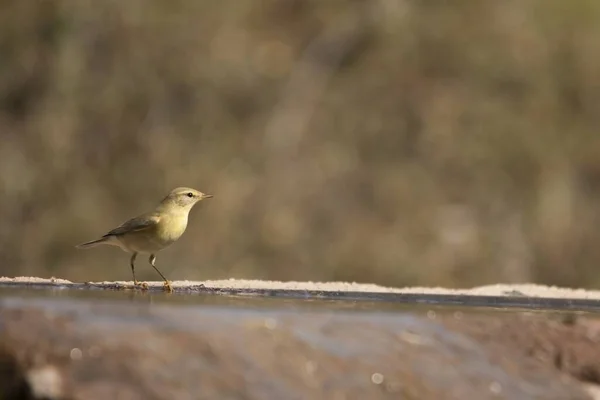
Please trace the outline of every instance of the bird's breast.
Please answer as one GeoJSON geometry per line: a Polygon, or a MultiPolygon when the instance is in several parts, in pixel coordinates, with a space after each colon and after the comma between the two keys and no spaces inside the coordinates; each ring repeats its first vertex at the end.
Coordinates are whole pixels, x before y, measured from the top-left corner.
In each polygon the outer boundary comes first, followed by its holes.
{"type": "Polygon", "coordinates": [[[178,240],[185,231],[187,226],[187,215],[183,216],[176,215],[170,217],[164,218],[158,223],[157,230],[158,236],[165,244],[174,242],[174,241],[178,240]]]}

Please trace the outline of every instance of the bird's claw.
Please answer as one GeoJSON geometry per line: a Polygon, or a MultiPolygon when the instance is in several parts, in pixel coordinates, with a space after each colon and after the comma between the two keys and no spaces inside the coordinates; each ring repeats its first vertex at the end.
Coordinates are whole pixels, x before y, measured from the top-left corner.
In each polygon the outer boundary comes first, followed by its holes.
{"type": "Polygon", "coordinates": [[[170,281],[166,280],[167,281],[164,281],[163,287],[165,291],[172,292],[173,290],[172,286],[170,281]]]}
{"type": "Polygon", "coordinates": [[[148,290],[149,288],[148,284],[145,282],[134,281],[134,286],[141,288],[143,290],[148,290]]]}

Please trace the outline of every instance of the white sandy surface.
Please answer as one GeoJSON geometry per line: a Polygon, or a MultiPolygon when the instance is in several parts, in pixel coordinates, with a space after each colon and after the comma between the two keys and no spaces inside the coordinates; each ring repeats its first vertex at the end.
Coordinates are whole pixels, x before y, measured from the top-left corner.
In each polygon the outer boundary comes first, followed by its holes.
{"type": "MultiPolygon", "coordinates": [[[[452,289],[437,287],[415,287],[395,288],[369,284],[342,282],[311,282],[248,280],[227,279],[226,280],[188,281],[172,281],[173,289],[193,289],[203,286],[209,288],[238,289],[301,290],[322,291],[397,293],[474,295],[489,296],[525,296],[549,298],[596,299],[600,299],[600,290],[590,290],[539,285],[535,284],[499,284],[460,289],[452,289]]],[[[85,284],[57,278],[17,277],[0,277],[0,284],[25,285],[43,285],[68,287],[73,286],[81,287],[85,284]]],[[[97,287],[132,286],[132,281],[107,281],[103,282],[88,282],[88,284],[97,287]]],[[[151,287],[162,287],[162,281],[146,282],[151,287]]]]}

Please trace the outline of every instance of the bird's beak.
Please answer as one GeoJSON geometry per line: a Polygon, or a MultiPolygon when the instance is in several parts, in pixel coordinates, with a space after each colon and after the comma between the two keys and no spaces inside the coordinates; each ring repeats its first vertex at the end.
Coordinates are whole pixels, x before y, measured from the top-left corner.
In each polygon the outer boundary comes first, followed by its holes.
{"type": "Polygon", "coordinates": [[[210,194],[204,194],[202,197],[202,199],[212,198],[214,196],[210,194]]]}

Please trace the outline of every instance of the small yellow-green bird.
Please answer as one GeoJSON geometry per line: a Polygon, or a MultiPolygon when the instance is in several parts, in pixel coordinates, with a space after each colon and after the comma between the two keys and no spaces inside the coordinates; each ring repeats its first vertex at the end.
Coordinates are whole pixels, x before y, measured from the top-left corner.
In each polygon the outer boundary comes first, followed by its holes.
{"type": "Polygon", "coordinates": [[[77,245],[76,248],[88,248],[103,244],[118,246],[123,250],[132,254],[130,261],[134,284],[147,288],[147,284],[142,284],[137,281],[135,275],[135,260],[138,253],[149,254],[149,263],[159,274],[163,278],[165,289],[172,291],[171,284],[158,269],[155,264],[157,252],[167,247],[179,239],[186,230],[189,213],[195,204],[203,200],[214,196],[186,187],[180,187],[171,191],[160,203],[155,210],[130,219],[104,235],[99,239],[77,245]]]}

